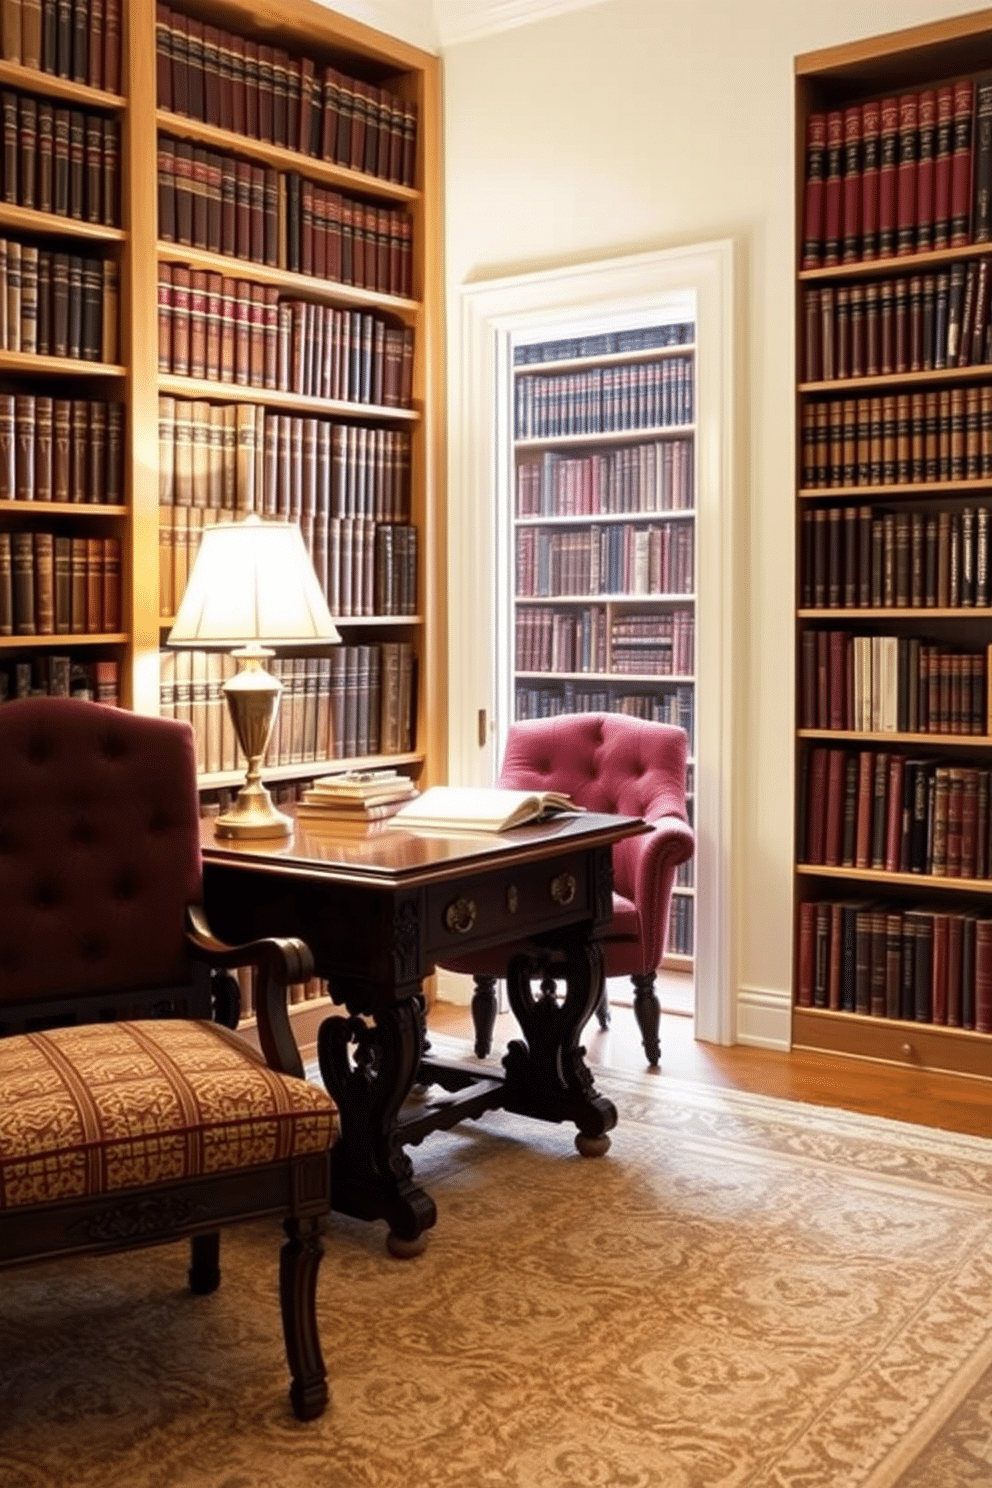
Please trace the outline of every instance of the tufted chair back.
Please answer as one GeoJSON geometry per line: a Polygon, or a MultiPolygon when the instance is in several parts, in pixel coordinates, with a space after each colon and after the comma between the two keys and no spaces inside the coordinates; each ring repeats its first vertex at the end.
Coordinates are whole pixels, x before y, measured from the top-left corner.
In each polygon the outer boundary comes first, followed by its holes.
{"type": "Polygon", "coordinates": [[[0,1003],[25,1004],[61,996],[175,985],[189,981],[184,908],[202,899],[195,758],[189,725],[141,716],[89,702],[46,698],[20,700],[0,706],[0,1003]]]}
{"type": "MultiPolygon", "coordinates": [[[[648,822],[671,815],[687,823],[685,794],[687,737],[681,728],[616,714],[583,713],[515,723],[510,729],[498,784],[503,787],[562,790],[587,810],[645,818],[648,822]]],[[[644,839],[630,838],[615,845],[613,852],[615,892],[636,902],[637,871],[644,854],[644,839]]],[[[661,959],[665,926],[660,924],[648,938],[646,971],[654,958],[661,959]]]]}

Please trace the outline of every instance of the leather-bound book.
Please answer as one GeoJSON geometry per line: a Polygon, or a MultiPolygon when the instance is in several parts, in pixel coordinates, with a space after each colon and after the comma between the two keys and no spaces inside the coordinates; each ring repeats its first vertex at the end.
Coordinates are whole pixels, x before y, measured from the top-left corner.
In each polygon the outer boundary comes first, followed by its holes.
{"type": "Polygon", "coordinates": [[[46,531],[33,533],[34,547],[35,627],[37,634],[55,634],[54,534],[46,531]]]}
{"type": "Polygon", "coordinates": [[[95,504],[105,504],[107,499],[106,493],[107,477],[107,404],[100,400],[90,400],[89,411],[87,489],[89,502],[95,504]]]}
{"type": "Polygon", "coordinates": [[[225,130],[233,130],[233,72],[232,39],[230,33],[222,28],[218,28],[218,125],[225,130]]]}
{"type": "Polygon", "coordinates": [[[353,117],[356,105],[354,80],[343,73],[338,73],[337,132],[334,148],[334,158],[342,165],[350,165],[351,155],[351,144],[353,117]]]}
{"type": "MultiPolygon", "coordinates": [[[[824,198],[826,163],[826,113],[816,110],[808,116],[806,127],[804,208],[801,269],[817,268],[822,264],[824,228],[824,198]]],[[[388,150],[389,117],[387,112],[384,124],[388,150]]],[[[377,163],[376,174],[381,174],[377,163]]]]}
{"type": "Polygon", "coordinates": [[[36,205],[40,211],[50,212],[54,210],[54,107],[49,101],[39,101],[37,113],[37,156],[36,205]]]}
{"type": "Polygon", "coordinates": [[[899,99],[896,181],[896,254],[903,255],[914,252],[916,239],[917,157],[919,137],[919,116],[918,97],[916,93],[905,93],[899,99]]]}
{"type": "Polygon", "coordinates": [[[86,577],[86,621],[87,633],[95,635],[104,632],[103,600],[103,568],[104,564],[103,547],[103,539],[96,537],[86,538],[87,548],[86,577]]]}
{"type": "Polygon", "coordinates": [[[19,64],[22,62],[22,0],[4,0],[0,9],[0,38],[4,60],[19,64]]]}
{"type": "Polygon", "coordinates": [[[96,114],[86,114],[84,118],[84,221],[97,224],[104,222],[103,191],[103,120],[96,114]]]}
{"type": "Polygon", "coordinates": [[[68,536],[56,535],[54,539],[54,626],[56,634],[68,634],[71,629],[71,540],[68,536]]]}
{"type": "Polygon", "coordinates": [[[176,239],[181,246],[193,246],[193,146],[186,141],[176,141],[174,147],[176,239]]]}
{"type": "Polygon", "coordinates": [[[323,77],[323,98],[320,158],[327,161],[334,161],[338,159],[337,146],[341,108],[343,77],[336,69],[325,65],[323,77]]]}
{"type": "Polygon", "coordinates": [[[926,89],[919,93],[917,100],[918,110],[915,223],[915,252],[932,251],[934,237],[934,181],[937,123],[937,109],[936,90],[926,89]]]}
{"type": "Polygon", "coordinates": [[[262,42],[257,49],[258,89],[258,139],[271,143],[274,137],[274,90],[275,84],[273,47],[262,42]]]}
{"type": "Polygon", "coordinates": [[[85,174],[84,170],[85,152],[85,129],[84,116],[81,110],[71,108],[69,115],[69,215],[73,220],[82,221],[85,191],[85,174]]]}
{"type": "Polygon", "coordinates": [[[156,2],[156,101],[159,108],[172,109],[172,21],[170,8],[160,0],[156,2]]]}
{"type": "MultiPolygon", "coordinates": [[[[94,259],[80,259],[82,311],[78,354],[84,361],[99,362],[102,356],[103,307],[102,303],[103,287],[102,261],[94,259]]],[[[72,269],[70,264],[70,298],[72,293],[72,269]]]]}
{"type": "Polygon", "coordinates": [[[246,260],[250,259],[251,239],[251,182],[252,170],[249,162],[240,159],[235,162],[235,251],[237,257],[246,260]]]}
{"type": "Polygon", "coordinates": [[[122,0],[104,0],[103,61],[103,86],[105,90],[116,95],[121,94],[121,54],[122,32],[121,22],[122,10],[122,0]]]}
{"type": "Polygon", "coordinates": [[[98,347],[97,358],[111,365],[119,362],[119,271],[116,259],[109,257],[94,265],[94,280],[99,280],[99,326],[97,343],[98,347]]]}
{"type": "Polygon", "coordinates": [[[342,280],[343,256],[342,223],[342,209],[343,199],[339,192],[328,190],[323,193],[323,200],[327,237],[325,278],[338,283],[342,280]]]}
{"type": "Polygon", "coordinates": [[[312,274],[321,280],[327,278],[327,192],[324,188],[314,185],[312,192],[312,274]]]}
{"type": "Polygon", "coordinates": [[[257,407],[252,404],[238,404],[236,414],[236,488],[235,492],[236,512],[239,517],[257,511],[257,497],[255,477],[257,407]]]}
{"type": "Polygon", "coordinates": [[[251,165],[250,171],[249,218],[249,240],[248,255],[252,262],[265,263],[265,218],[266,190],[265,169],[260,165],[251,165]]]}
{"type": "Polygon", "coordinates": [[[53,122],[53,208],[56,215],[68,216],[70,207],[70,110],[58,107],[54,109],[53,122]]]}
{"type": "Polygon", "coordinates": [[[243,36],[232,36],[230,40],[232,72],[232,131],[242,135],[247,134],[246,42],[243,36]]]}
{"type": "Polygon", "coordinates": [[[221,363],[222,275],[208,272],[206,279],[205,304],[205,376],[211,380],[219,380],[221,373],[221,363]]]}
{"type": "Polygon", "coordinates": [[[73,29],[72,0],[56,0],[57,9],[56,18],[56,75],[67,80],[72,75],[72,51],[73,29]]]}
{"type": "Polygon", "coordinates": [[[123,504],[124,495],[123,472],[124,440],[124,406],[120,403],[114,402],[107,405],[106,412],[107,442],[105,500],[108,504],[123,504]]]}
{"type": "Polygon", "coordinates": [[[222,158],[217,152],[206,151],[206,194],[207,200],[206,245],[208,250],[217,253],[222,252],[222,177],[223,173],[222,158]]]}
{"type": "Polygon", "coordinates": [[[36,413],[34,394],[18,394],[15,398],[15,447],[16,455],[15,478],[15,494],[18,501],[33,501],[35,496],[35,463],[34,456],[36,413]]]}
{"type": "Polygon", "coordinates": [[[841,262],[857,262],[861,252],[861,105],[853,105],[843,109],[843,176],[841,210],[841,262]]]}
{"type": "Polygon", "coordinates": [[[52,499],[56,502],[67,503],[71,498],[71,429],[72,405],[70,399],[54,398],[53,403],[52,495],[52,499]]]}
{"type": "Polygon", "coordinates": [[[39,251],[36,245],[23,244],[21,250],[21,310],[20,349],[31,354],[37,354],[38,282],[38,263],[39,251]]]}
{"type": "Polygon", "coordinates": [[[171,243],[176,240],[176,193],[175,142],[167,137],[160,135],[158,142],[157,162],[158,174],[158,236],[161,241],[171,243]]]}
{"type": "Polygon", "coordinates": [[[0,396],[0,502],[11,501],[17,498],[16,471],[16,427],[15,394],[3,392],[0,396]]]}
{"type": "Polygon", "coordinates": [[[159,372],[165,374],[174,372],[173,357],[173,294],[172,283],[173,267],[168,264],[160,264],[158,282],[158,364],[159,372]]]}
{"type": "Polygon", "coordinates": [[[209,125],[220,126],[220,32],[216,26],[205,24],[203,28],[202,52],[203,58],[203,118],[209,125]]]}
{"type": "Polygon", "coordinates": [[[954,84],[952,139],[950,173],[950,246],[964,245],[969,241],[971,229],[973,141],[972,134],[974,99],[974,79],[963,79],[954,84]]]}
{"type": "Polygon", "coordinates": [[[204,249],[208,246],[208,166],[206,149],[194,146],[192,156],[192,246],[204,249]]]}
{"type": "Polygon", "coordinates": [[[974,171],[972,240],[978,244],[992,241],[992,72],[984,72],[977,77],[975,83],[974,152],[974,171]]]}
{"type": "Polygon", "coordinates": [[[287,207],[286,212],[286,267],[290,272],[301,272],[302,185],[300,175],[294,171],[286,172],[287,207]]]}
{"type": "Polygon", "coordinates": [[[18,139],[18,96],[10,90],[3,90],[0,99],[2,108],[3,146],[3,200],[10,205],[17,205],[19,199],[18,190],[18,172],[19,162],[18,139]]]}
{"type": "Polygon", "coordinates": [[[251,301],[251,286],[248,281],[240,280],[235,283],[234,302],[234,379],[239,385],[247,386],[250,382],[251,354],[250,343],[251,301]]]}
{"type": "Polygon", "coordinates": [[[120,540],[114,537],[107,537],[102,540],[102,628],[105,633],[118,633],[121,629],[121,563],[120,540]]]}
{"type": "Polygon", "coordinates": [[[252,284],[249,288],[248,315],[248,381],[251,386],[263,387],[265,377],[265,293],[262,286],[252,284]]]}
{"type": "Polygon", "coordinates": [[[172,10],[171,19],[172,100],[170,107],[178,114],[188,117],[190,110],[189,53],[188,22],[186,16],[172,10]]]}
{"type": "Polygon", "coordinates": [[[23,94],[19,99],[18,120],[19,144],[19,193],[20,205],[34,209],[37,205],[37,103],[35,99],[23,94]]]}
{"type": "Polygon", "coordinates": [[[206,375],[207,355],[206,317],[207,309],[207,271],[191,270],[190,275],[189,302],[189,357],[188,370],[191,377],[203,379],[206,375]]]}
{"type": "Polygon", "coordinates": [[[34,547],[32,532],[17,531],[12,534],[12,591],[13,635],[30,635],[36,633],[35,614],[34,547]]]}
{"type": "Polygon", "coordinates": [[[236,281],[224,276],[221,281],[220,370],[220,380],[225,383],[235,378],[236,359],[236,281]]]}
{"type": "Polygon", "coordinates": [[[351,97],[352,103],[350,136],[347,159],[342,162],[359,171],[364,170],[367,114],[367,88],[362,80],[352,80],[351,85],[351,97]]]}
{"type": "Polygon", "coordinates": [[[313,223],[314,211],[313,206],[314,188],[312,182],[304,178],[301,183],[300,198],[300,272],[309,275],[313,275],[313,223]]]}
{"type": "Polygon", "coordinates": [[[380,139],[382,131],[389,128],[388,96],[383,90],[372,85],[366,85],[365,94],[365,147],[362,168],[366,174],[374,175],[378,174],[378,163],[380,155],[380,139]]]}
{"type": "Polygon", "coordinates": [[[87,538],[73,536],[70,540],[70,632],[76,634],[83,634],[86,630],[87,558],[87,538]]]}
{"type": "Polygon", "coordinates": [[[120,221],[119,176],[120,162],[119,125],[115,119],[107,118],[103,120],[102,133],[102,185],[101,189],[102,209],[102,222],[108,226],[118,226],[120,221]]]}
{"type": "Polygon", "coordinates": [[[279,305],[278,290],[274,287],[267,287],[262,291],[264,304],[263,309],[264,350],[263,369],[263,384],[268,389],[277,389],[279,385],[278,378],[279,342],[279,305]]]}
{"type": "Polygon", "coordinates": [[[35,479],[34,500],[49,503],[53,500],[53,466],[54,416],[53,401],[50,396],[38,394],[35,399],[35,479]]]}
{"type": "Polygon", "coordinates": [[[274,168],[264,168],[264,194],[263,253],[260,261],[269,266],[277,267],[279,263],[279,174],[274,168]]]}
{"type": "Polygon", "coordinates": [[[103,87],[103,46],[104,24],[104,0],[88,0],[87,79],[88,86],[99,89],[103,87]]]}
{"type": "Polygon", "coordinates": [[[259,48],[257,42],[250,38],[246,38],[244,44],[244,66],[245,122],[244,133],[250,138],[259,139],[259,48]]]}
{"type": "Polygon", "coordinates": [[[221,171],[221,238],[220,251],[227,256],[235,256],[237,249],[236,208],[236,163],[232,157],[224,155],[220,157],[221,171]]]}
{"type": "Polygon", "coordinates": [[[74,82],[86,84],[88,75],[89,0],[72,0],[72,66],[71,77],[74,82]]]}
{"type": "Polygon", "coordinates": [[[204,117],[204,24],[200,19],[190,16],[187,20],[188,111],[191,118],[201,121],[204,117]]]}
{"type": "Polygon", "coordinates": [[[71,404],[70,490],[70,501],[75,504],[87,503],[88,495],[87,486],[89,434],[89,410],[87,401],[83,399],[74,399],[71,404]]]}
{"type": "MultiPolygon", "coordinates": [[[[289,122],[288,117],[290,60],[287,52],[280,48],[274,48],[272,54],[272,136],[273,142],[284,147],[290,144],[289,122]]],[[[292,136],[293,148],[296,142],[296,131],[292,136]]]]}
{"type": "MultiPolygon", "coordinates": [[[[314,107],[315,62],[310,58],[302,58],[294,67],[291,63],[290,82],[290,98],[292,98],[294,72],[298,79],[296,86],[298,91],[297,133],[289,136],[289,145],[303,154],[311,155],[312,127],[312,115],[314,107]]],[[[316,111],[320,113],[319,103],[316,111]]]]}
{"type": "Polygon", "coordinates": [[[41,69],[52,76],[56,73],[57,63],[57,0],[42,0],[42,30],[41,53],[41,69]]]}

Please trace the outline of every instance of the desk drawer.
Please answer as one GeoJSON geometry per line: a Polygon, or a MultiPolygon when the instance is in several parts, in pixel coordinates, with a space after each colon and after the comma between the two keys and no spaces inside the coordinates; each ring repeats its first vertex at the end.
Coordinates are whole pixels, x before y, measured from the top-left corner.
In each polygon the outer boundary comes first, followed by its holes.
{"type": "Polygon", "coordinates": [[[539,863],[522,863],[497,875],[482,875],[435,885],[428,890],[427,915],[427,935],[431,953],[451,954],[530,936],[544,931],[594,918],[589,855],[579,853],[562,855],[539,863]]]}

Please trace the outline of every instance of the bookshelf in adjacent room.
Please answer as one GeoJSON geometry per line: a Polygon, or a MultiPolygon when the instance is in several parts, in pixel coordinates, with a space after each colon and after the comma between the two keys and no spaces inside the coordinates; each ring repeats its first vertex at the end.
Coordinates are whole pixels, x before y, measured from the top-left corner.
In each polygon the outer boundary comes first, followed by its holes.
{"type": "MultiPolygon", "coordinates": [[[[626,325],[515,343],[513,374],[512,653],[510,663],[513,715],[518,719],[584,711],[620,712],[683,726],[689,737],[688,803],[691,822],[695,813],[695,326],[685,318],[626,325]]],[[[671,906],[665,968],[691,971],[694,945],[694,863],[679,868],[671,906]]]]}
{"type": "Polygon", "coordinates": [[[992,1072],[992,726],[992,572],[989,549],[992,506],[992,12],[934,23],[796,59],[797,370],[796,841],[793,1043],[988,1077],[992,1072]]]}

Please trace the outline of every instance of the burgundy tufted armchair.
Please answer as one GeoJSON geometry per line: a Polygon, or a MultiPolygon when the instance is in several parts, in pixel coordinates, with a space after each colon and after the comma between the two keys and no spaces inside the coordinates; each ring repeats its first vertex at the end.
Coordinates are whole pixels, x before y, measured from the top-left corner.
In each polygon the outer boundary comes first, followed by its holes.
{"type": "Polygon", "coordinates": [[[75,700],[45,698],[0,706],[0,1267],[191,1237],[191,1290],[206,1293],[219,1285],[219,1226],[232,1220],[280,1215],[288,1237],[280,1258],[280,1288],[293,1408],[302,1419],[321,1413],[328,1395],[316,1324],[316,1285],[323,1219],[329,1208],[329,1150],[337,1136],[337,1110],[327,1094],[307,1084],[286,1015],[286,986],[309,976],[313,963],[303,942],[266,940],[235,949],[211,937],[202,912],[195,752],[190,726],[75,700]],[[248,964],[257,968],[260,1056],[237,1034],[236,982],[218,969],[248,964]]]}
{"type": "MultiPolygon", "coordinates": [[[[685,795],[687,736],[680,728],[615,714],[582,713],[516,723],[510,729],[498,785],[511,789],[558,789],[589,810],[641,817],[653,824],[655,831],[620,842],[613,849],[614,879],[613,918],[603,943],[606,977],[631,976],[635,990],[635,1012],[649,1064],[658,1064],[660,1008],[653,984],[665,947],[671,895],[677,866],[694,853],[694,833],[688,824],[685,795]]],[[[476,1053],[481,1057],[490,1051],[496,1008],[496,983],[507,963],[508,947],[448,964],[475,977],[473,1015],[476,1053]]],[[[607,1026],[609,1014],[605,985],[596,1011],[602,1026],[607,1026]]]]}

